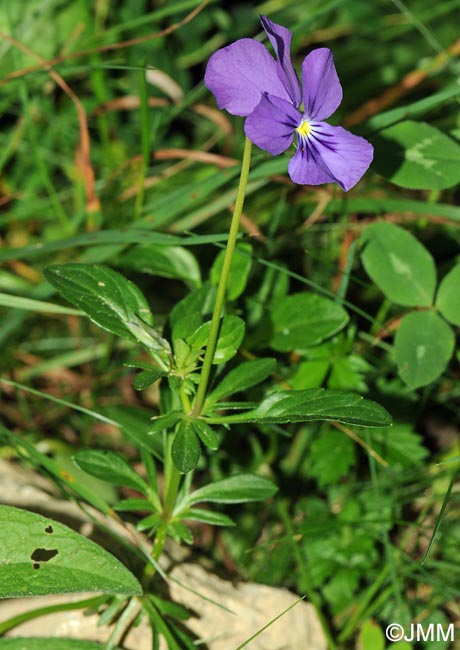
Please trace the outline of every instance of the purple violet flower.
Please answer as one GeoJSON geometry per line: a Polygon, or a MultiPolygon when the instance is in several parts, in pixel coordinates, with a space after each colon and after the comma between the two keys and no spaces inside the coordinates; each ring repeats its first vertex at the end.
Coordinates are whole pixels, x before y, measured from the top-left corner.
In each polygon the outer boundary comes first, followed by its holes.
{"type": "Polygon", "coordinates": [[[330,125],[323,121],[335,112],[342,100],[342,90],[335,68],[331,51],[326,48],[318,48],[306,56],[302,65],[302,90],[290,57],[291,32],[286,28],[271,21],[266,16],[261,16],[262,25],[274,49],[277,59],[273,58],[263,44],[253,39],[243,38],[215,52],[208,61],[205,77],[205,85],[215,95],[218,106],[232,114],[246,117],[244,128],[246,136],[255,144],[273,155],[278,155],[288,149],[296,134],[297,150],[287,166],[293,183],[315,185],[336,181],[344,190],[348,190],[356,184],[367,170],[373,158],[373,146],[363,138],[355,135],[340,127],[330,125]]]}

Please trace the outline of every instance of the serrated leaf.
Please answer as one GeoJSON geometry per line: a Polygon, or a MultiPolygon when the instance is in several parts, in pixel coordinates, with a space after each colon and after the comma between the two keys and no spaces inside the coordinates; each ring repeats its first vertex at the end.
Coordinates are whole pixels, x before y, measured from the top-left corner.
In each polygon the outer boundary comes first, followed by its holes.
{"type": "Polygon", "coordinates": [[[213,430],[204,420],[196,418],[191,421],[193,430],[199,438],[204,445],[213,450],[217,450],[219,445],[217,436],[213,430]]]}
{"type": "Polygon", "coordinates": [[[275,369],[276,365],[276,360],[269,358],[263,358],[244,362],[239,365],[228,373],[220,383],[208,396],[206,402],[208,406],[224,398],[237,392],[241,392],[264,381],[275,369]]]}
{"type": "Polygon", "coordinates": [[[412,189],[444,189],[456,185],[460,180],[460,147],[456,142],[434,127],[426,123],[407,120],[383,130],[372,139],[375,149],[373,169],[399,186],[412,189]]]}
{"type": "MultiPolygon", "coordinates": [[[[236,353],[244,337],[245,327],[244,321],[238,317],[233,315],[223,317],[213,361],[217,365],[229,361],[236,353]]],[[[205,347],[209,338],[211,321],[206,321],[194,334],[189,340],[193,349],[199,349],[205,347]]]]}
{"type": "Polygon", "coordinates": [[[97,591],[130,595],[140,595],[142,590],[137,580],[125,566],[101,547],[62,524],[28,511],[13,507],[1,505],[0,510],[0,598],[5,598],[86,591],[97,591]]]}
{"type": "Polygon", "coordinates": [[[186,520],[197,521],[211,525],[218,526],[232,526],[236,525],[232,519],[225,514],[203,509],[195,508],[190,508],[180,512],[180,517],[186,520]]]}
{"type": "Polygon", "coordinates": [[[140,476],[135,472],[124,458],[115,452],[108,450],[81,450],[74,455],[73,459],[77,466],[89,474],[112,484],[119,486],[130,487],[138,490],[144,494],[148,494],[149,488],[140,476]]]}
{"type": "Polygon", "coordinates": [[[171,454],[174,464],[179,471],[184,474],[193,470],[199,462],[200,456],[200,446],[196,435],[193,429],[191,421],[187,420],[183,420],[179,423],[172,446],[171,454]]]}
{"type": "Polygon", "coordinates": [[[139,318],[150,326],[153,322],[153,318],[146,300],[139,289],[122,275],[107,267],[99,265],[73,264],[49,266],[44,272],[45,279],[62,294],[64,298],[86,313],[92,321],[102,328],[118,336],[131,340],[138,341],[139,337],[133,333],[133,325],[136,332],[139,318]]]}
{"type": "Polygon", "coordinates": [[[311,293],[297,293],[286,297],[278,301],[272,310],[271,315],[273,326],[273,333],[270,344],[273,349],[283,352],[305,349],[318,344],[338,332],[347,324],[349,317],[347,313],[339,303],[319,295],[311,293]]]}
{"type": "Polygon", "coordinates": [[[436,306],[440,313],[451,323],[460,327],[460,264],[457,263],[442,280],[439,287],[436,299],[436,306]]]}
{"type": "MultiPolygon", "coordinates": [[[[236,246],[233,255],[226,288],[226,297],[228,301],[234,300],[242,294],[246,286],[252,263],[251,254],[252,256],[252,247],[246,243],[241,243],[236,246]]],[[[216,258],[211,268],[210,275],[210,279],[213,284],[218,285],[222,271],[223,263],[225,255],[225,251],[221,251],[216,258]]]]}
{"type": "Polygon", "coordinates": [[[395,354],[400,376],[409,387],[416,388],[427,385],[439,378],[446,368],[453,354],[455,342],[455,336],[452,328],[434,311],[418,311],[406,315],[401,322],[395,335],[395,354]]]}
{"type": "Polygon", "coordinates": [[[273,393],[260,403],[257,408],[238,415],[224,416],[219,420],[225,423],[248,422],[269,423],[276,423],[318,421],[336,421],[357,426],[389,426],[391,422],[391,417],[385,409],[375,402],[365,399],[354,393],[322,389],[313,389],[309,390],[300,390],[280,391],[273,393]]]}
{"type": "Polygon", "coordinates": [[[238,474],[207,485],[191,493],[186,499],[187,506],[202,502],[228,503],[226,504],[260,501],[264,500],[274,495],[278,488],[269,479],[253,474],[238,474]]]}
{"type": "Polygon", "coordinates": [[[121,256],[117,261],[117,264],[140,272],[162,277],[179,279],[184,281],[190,286],[198,286],[201,281],[200,269],[195,257],[190,251],[182,247],[178,246],[140,245],[132,248],[121,256]]]}
{"type": "Polygon", "coordinates": [[[405,306],[432,306],[436,282],[436,270],[433,258],[424,246],[410,233],[404,229],[394,224],[383,222],[378,222],[366,227],[361,240],[364,246],[362,254],[362,260],[367,273],[389,299],[397,304],[405,306]]]}

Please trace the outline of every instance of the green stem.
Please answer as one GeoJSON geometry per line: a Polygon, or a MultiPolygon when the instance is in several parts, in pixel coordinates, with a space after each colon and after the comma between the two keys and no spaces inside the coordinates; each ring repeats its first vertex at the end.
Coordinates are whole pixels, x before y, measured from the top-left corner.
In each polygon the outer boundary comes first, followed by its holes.
{"type": "Polygon", "coordinates": [[[192,413],[195,418],[200,415],[205,399],[211,368],[214,357],[219,331],[222,308],[224,303],[227,283],[238,232],[244,201],[246,188],[249,172],[252,143],[246,137],[241,170],[239,185],[232,218],[222,270],[218,286],[215,304],[211,322],[210,332],[205,355],[201,372],[200,380],[194,404],[192,413]]]}

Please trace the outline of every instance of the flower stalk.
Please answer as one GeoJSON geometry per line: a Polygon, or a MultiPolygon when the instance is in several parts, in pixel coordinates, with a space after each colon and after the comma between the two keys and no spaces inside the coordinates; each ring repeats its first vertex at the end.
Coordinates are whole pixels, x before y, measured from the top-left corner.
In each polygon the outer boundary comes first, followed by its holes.
{"type": "Polygon", "coordinates": [[[217,291],[216,300],[213,312],[209,336],[197,391],[192,411],[193,417],[198,417],[201,413],[205,398],[211,369],[217,343],[223,305],[225,300],[226,289],[238,233],[240,220],[242,212],[249,173],[252,144],[246,137],[244,149],[239,184],[227,244],[223,265],[217,291]]]}

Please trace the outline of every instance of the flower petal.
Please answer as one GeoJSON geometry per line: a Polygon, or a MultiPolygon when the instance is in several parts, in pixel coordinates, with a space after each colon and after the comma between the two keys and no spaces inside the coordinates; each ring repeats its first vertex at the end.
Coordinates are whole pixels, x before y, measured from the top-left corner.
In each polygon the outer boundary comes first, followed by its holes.
{"type": "Polygon", "coordinates": [[[263,44],[252,39],[244,38],[215,52],[210,58],[207,65],[204,82],[206,86],[215,95],[219,109],[225,109],[233,115],[248,116],[260,102],[262,94],[266,92],[289,101],[290,97],[283,83],[277,73],[276,63],[263,44]]]}
{"type": "Polygon", "coordinates": [[[302,66],[303,100],[304,104],[304,112],[308,120],[321,120],[326,119],[335,112],[342,100],[342,88],[334,64],[332,52],[327,48],[318,48],[305,57],[302,66]]]}
{"type": "Polygon", "coordinates": [[[288,166],[288,170],[291,180],[295,183],[303,185],[317,185],[332,182],[336,180],[324,167],[318,154],[314,147],[310,147],[305,141],[307,139],[298,137],[298,149],[291,159],[288,166]]]}
{"type": "Polygon", "coordinates": [[[297,109],[300,105],[302,100],[299,80],[291,62],[290,49],[292,34],[288,29],[271,21],[267,17],[262,15],[260,18],[262,25],[275,51],[277,58],[277,73],[284,85],[290,97],[292,102],[297,109]]]}
{"type": "Polygon", "coordinates": [[[322,122],[312,124],[312,131],[308,138],[308,147],[314,150],[320,158],[323,167],[346,192],[357,183],[365,173],[373,159],[373,146],[365,139],[353,134],[341,127],[331,125],[322,122]]]}
{"type": "Polygon", "coordinates": [[[246,136],[256,145],[274,155],[278,155],[285,151],[292,143],[295,128],[300,124],[302,116],[294,107],[291,103],[282,99],[264,93],[260,102],[253,112],[246,119],[244,128],[246,136]]]}

